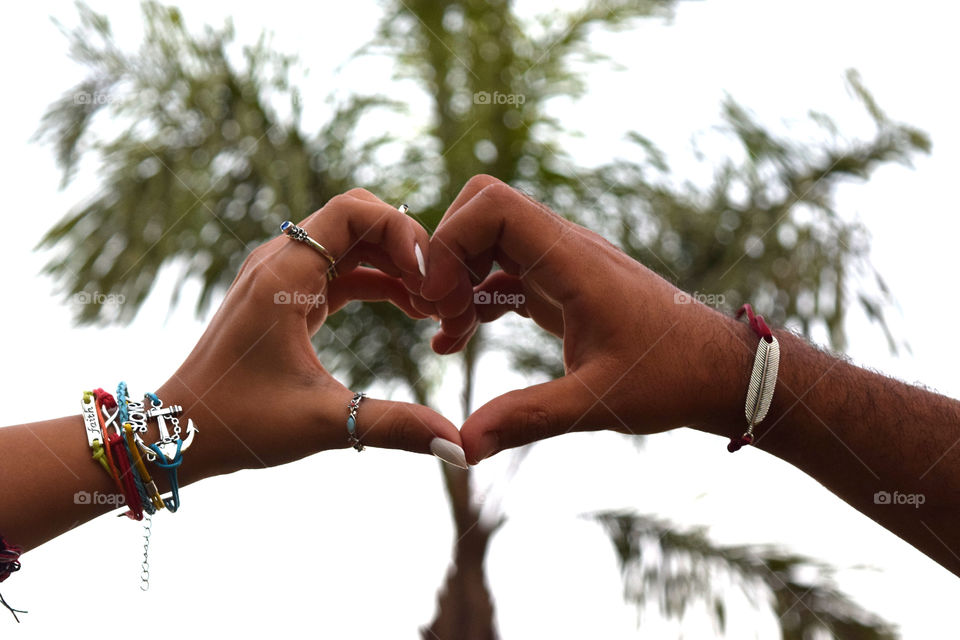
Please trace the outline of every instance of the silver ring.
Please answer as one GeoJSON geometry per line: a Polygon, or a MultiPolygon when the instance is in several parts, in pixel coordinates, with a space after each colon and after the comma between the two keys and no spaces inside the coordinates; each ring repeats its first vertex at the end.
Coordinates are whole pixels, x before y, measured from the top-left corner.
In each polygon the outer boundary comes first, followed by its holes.
{"type": "Polygon", "coordinates": [[[357,435],[357,414],[360,403],[367,395],[363,392],[356,392],[348,404],[348,416],[347,420],[348,442],[351,446],[359,452],[364,450],[364,446],[357,435]]]}
{"type": "Polygon", "coordinates": [[[314,239],[310,237],[306,230],[290,221],[285,221],[281,224],[280,231],[290,238],[304,243],[311,247],[319,253],[329,262],[328,272],[328,276],[331,280],[337,277],[336,268],[336,260],[328,250],[321,244],[314,239]]]}

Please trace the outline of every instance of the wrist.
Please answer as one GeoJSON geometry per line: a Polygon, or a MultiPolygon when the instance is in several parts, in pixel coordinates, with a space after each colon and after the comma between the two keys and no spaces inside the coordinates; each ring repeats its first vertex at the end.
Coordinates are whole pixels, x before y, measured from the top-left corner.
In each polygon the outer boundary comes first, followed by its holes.
{"type": "MultiPolygon", "coordinates": [[[[182,433],[182,437],[186,438],[187,424],[192,421],[196,430],[189,448],[183,451],[183,461],[178,470],[180,486],[185,485],[207,477],[228,473],[238,470],[221,434],[225,429],[222,422],[203,400],[175,375],[155,391],[164,406],[180,405],[183,411],[179,416],[182,433]]],[[[158,486],[162,490],[169,490],[167,474],[157,469],[156,478],[158,486]]]]}
{"type": "Polygon", "coordinates": [[[744,413],[744,403],[757,347],[758,338],[746,323],[718,313],[719,322],[713,323],[707,347],[703,349],[700,366],[696,368],[697,386],[703,393],[698,403],[699,417],[690,427],[727,438],[739,437],[746,430],[746,419],[744,413]]]}

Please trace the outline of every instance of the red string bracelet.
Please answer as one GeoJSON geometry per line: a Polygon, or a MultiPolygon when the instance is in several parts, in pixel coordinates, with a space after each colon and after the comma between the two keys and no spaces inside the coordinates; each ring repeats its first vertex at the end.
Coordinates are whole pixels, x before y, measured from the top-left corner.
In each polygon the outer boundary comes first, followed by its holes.
{"type": "Polygon", "coordinates": [[[126,448],[125,440],[118,432],[108,433],[102,413],[104,409],[114,410],[118,407],[116,401],[110,393],[102,389],[96,389],[94,393],[98,411],[108,446],[106,447],[111,466],[116,471],[115,479],[125,499],[128,510],[124,515],[140,522],[143,518],[143,507],[133,474],[134,472],[126,448]]]}
{"type": "Polygon", "coordinates": [[[746,303],[740,308],[736,314],[736,318],[739,319],[746,313],[749,325],[759,337],[770,343],[774,340],[772,332],[766,323],[763,317],[755,314],[750,304],[746,303]]]}
{"type": "MultiPolygon", "coordinates": [[[[22,553],[21,547],[9,544],[0,534],[0,582],[4,581],[13,573],[20,570],[21,566],[19,558],[22,553]]],[[[0,603],[10,611],[17,622],[20,622],[17,613],[26,613],[26,611],[16,609],[7,603],[0,594],[0,603]]]]}
{"type": "Polygon", "coordinates": [[[744,446],[751,445],[754,440],[753,428],[765,418],[771,404],[776,383],[779,364],[779,344],[764,320],[763,317],[755,314],[750,304],[744,304],[735,315],[739,319],[746,313],[749,325],[760,340],[758,344],[746,400],[745,411],[748,426],[746,431],[740,437],[731,439],[727,446],[728,452],[735,452],[744,446]]]}
{"type": "Polygon", "coordinates": [[[120,476],[124,496],[129,510],[124,515],[140,522],[143,518],[143,507],[133,475],[133,471],[126,448],[126,444],[123,437],[116,433],[111,433],[109,445],[113,452],[120,476]]]}
{"type": "MultiPolygon", "coordinates": [[[[105,421],[103,417],[102,408],[104,404],[104,394],[109,395],[104,389],[98,388],[93,391],[94,397],[94,404],[100,426],[104,451],[105,451],[110,473],[119,492],[123,494],[123,489],[115,462],[114,463],[112,452],[109,446],[109,434],[107,430],[105,421]]],[[[108,408],[110,401],[106,401],[108,408]]]]}

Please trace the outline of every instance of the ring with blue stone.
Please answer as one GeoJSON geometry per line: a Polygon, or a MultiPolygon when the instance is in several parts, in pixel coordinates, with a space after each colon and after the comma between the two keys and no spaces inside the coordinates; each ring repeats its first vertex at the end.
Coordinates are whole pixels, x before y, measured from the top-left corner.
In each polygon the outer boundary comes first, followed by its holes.
{"type": "Polygon", "coordinates": [[[357,414],[361,400],[368,396],[363,392],[356,392],[348,404],[348,409],[349,413],[347,421],[348,439],[348,443],[359,452],[363,450],[364,446],[357,435],[357,414]]]}
{"type": "Polygon", "coordinates": [[[330,264],[327,274],[331,280],[337,277],[336,268],[336,260],[328,250],[321,244],[309,236],[306,230],[290,221],[284,221],[280,227],[282,233],[293,239],[304,243],[312,247],[324,257],[330,264]]]}

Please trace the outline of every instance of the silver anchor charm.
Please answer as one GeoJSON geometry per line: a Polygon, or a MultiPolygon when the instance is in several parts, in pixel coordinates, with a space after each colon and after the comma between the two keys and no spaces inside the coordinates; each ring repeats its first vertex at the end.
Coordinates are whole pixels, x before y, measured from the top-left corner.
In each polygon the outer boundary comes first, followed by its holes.
{"type": "MultiPolygon", "coordinates": [[[[182,407],[178,405],[172,405],[165,408],[158,406],[145,411],[146,419],[156,418],[161,438],[154,444],[161,453],[167,462],[171,462],[177,457],[178,441],[181,440],[179,421],[177,417],[182,411],[182,407]],[[166,422],[168,418],[174,426],[173,435],[168,431],[166,422]]],[[[195,433],[199,431],[194,424],[192,419],[188,419],[187,430],[187,436],[179,447],[180,452],[187,450],[192,443],[195,433]]],[[[153,449],[142,441],[139,434],[135,434],[135,441],[150,461],[156,460],[156,454],[153,449]]]]}

